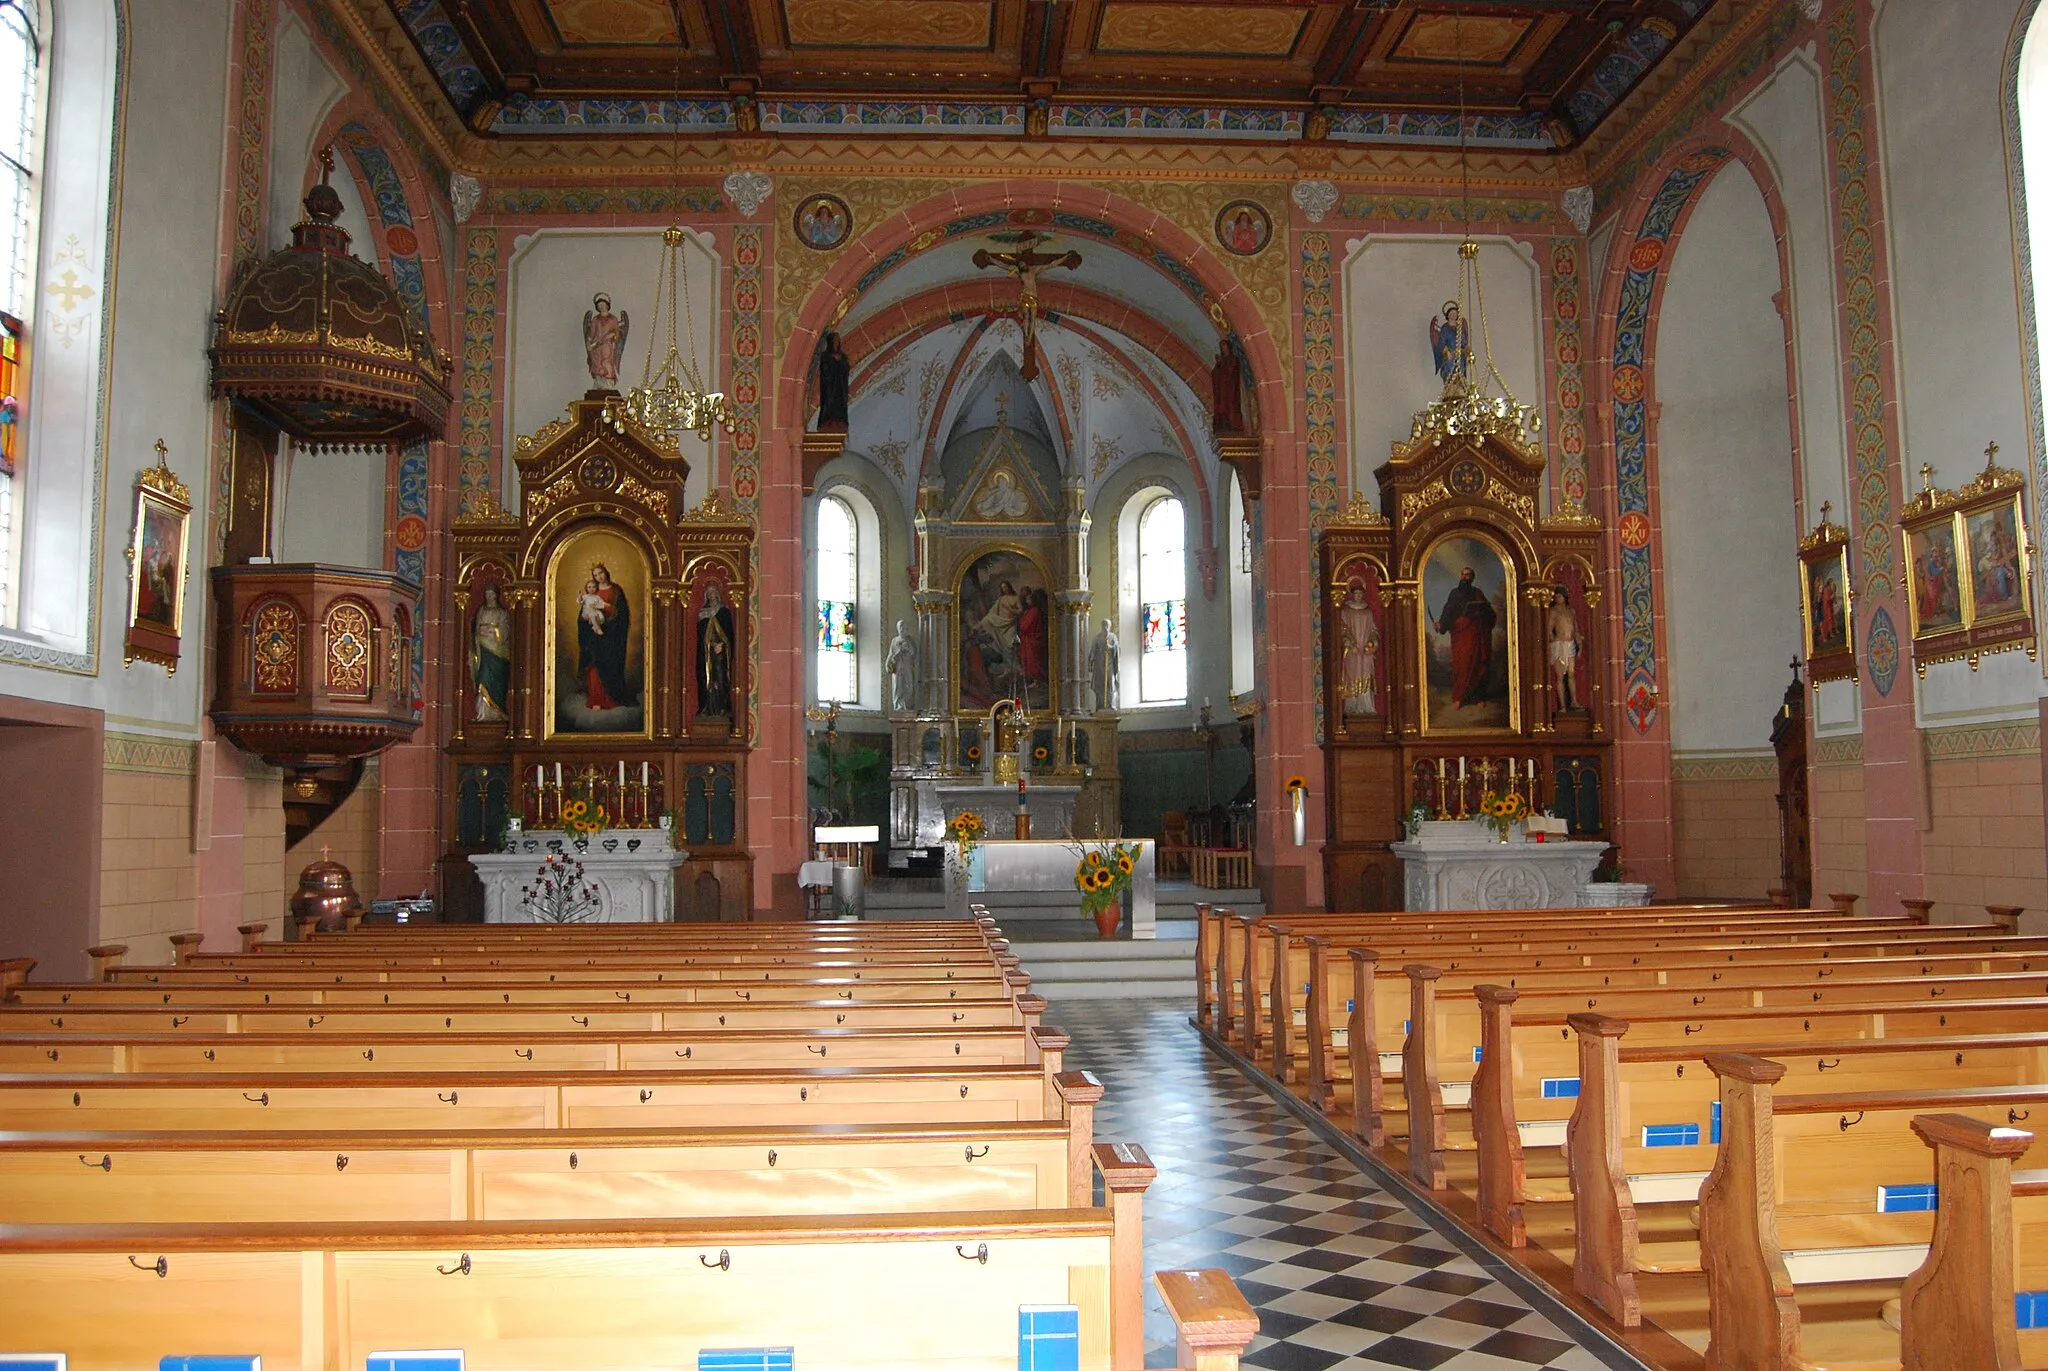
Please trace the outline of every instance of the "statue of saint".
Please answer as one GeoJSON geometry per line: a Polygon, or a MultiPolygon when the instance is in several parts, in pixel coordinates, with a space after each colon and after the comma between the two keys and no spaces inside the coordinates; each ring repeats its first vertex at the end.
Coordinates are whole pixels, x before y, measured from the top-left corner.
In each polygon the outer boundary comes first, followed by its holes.
{"type": "Polygon", "coordinates": [[[1095,706],[1098,711],[1115,710],[1119,699],[1120,647],[1110,619],[1105,617],[1101,634],[1097,639],[1093,649],[1092,673],[1094,678],[1095,706]]]}
{"type": "Polygon", "coordinates": [[[848,422],[850,359],[843,349],[837,332],[827,331],[823,337],[816,357],[819,407],[817,427],[819,431],[847,429],[848,422]]]}
{"type": "Polygon", "coordinates": [[[1239,434],[1246,431],[1243,398],[1243,367],[1241,359],[1230,338],[1226,337],[1219,342],[1218,354],[1212,368],[1212,432],[1219,434],[1239,434]]]}
{"type": "Polygon", "coordinates": [[[1580,651],[1580,636],[1575,612],[1570,604],[1568,587],[1560,585],[1554,587],[1554,597],[1547,613],[1547,656],[1556,691],[1558,712],[1571,712],[1584,708],[1576,676],[1576,664],[1580,651]]]}
{"type": "Polygon", "coordinates": [[[475,693],[474,720],[478,722],[500,722],[508,719],[508,698],[511,673],[511,645],[512,625],[510,612],[502,604],[498,584],[489,581],[482,590],[482,605],[475,616],[472,638],[472,676],[475,693]]]}
{"type": "Polygon", "coordinates": [[[1341,635],[1341,663],[1340,692],[1343,699],[1342,712],[1348,716],[1369,716],[1376,713],[1376,665],[1380,642],[1377,626],[1361,580],[1352,580],[1338,615],[1341,635]]]}
{"type": "Polygon", "coordinates": [[[733,613],[726,603],[719,582],[710,581],[698,614],[697,653],[698,717],[730,718],[733,710],[732,691],[733,613]]]}
{"type": "Polygon", "coordinates": [[[917,646],[905,630],[905,621],[899,619],[896,623],[896,633],[889,644],[884,664],[890,679],[890,709],[895,713],[911,712],[917,672],[919,667],[917,646]]]}
{"type": "Polygon", "coordinates": [[[593,297],[591,310],[586,311],[583,320],[583,332],[589,376],[598,388],[617,389],[619,360],[624,349],[630,326],[630,316],[623,312],[613,314],[610,296],[600,293],[593,297]]]}

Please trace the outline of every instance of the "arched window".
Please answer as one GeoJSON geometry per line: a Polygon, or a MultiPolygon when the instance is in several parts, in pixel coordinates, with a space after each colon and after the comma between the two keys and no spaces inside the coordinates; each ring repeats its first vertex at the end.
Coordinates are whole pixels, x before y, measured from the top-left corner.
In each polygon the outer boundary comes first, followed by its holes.
{"type": "Polygon", "coordinates": [[[859,702],[859,657],[856,612],[859,591],[860,549],[859,528],[853,512],[845,500],[828,494],[817,502],[817,542],[814,550],[816,618],[816,699],[821,702],[859,702]]]}
{"type": "Polygon", "coordinates": [[[16,556],[14,483],[21,472],[25,448],[26,377],[21,368],[27,321],[32,318],[34,269],[41,201],[39,177],[44,87],[44,26],[40,0],[0,0],[0,624],[13,623],[16,556]]]}
{"type": "Polygon", "coordinates": [[[1228,503],[1230,540],[1229,573],[1228,577],[1232,652],[1231,659],[1231,690],[1234,695],[1247,695],[1255,689],[1255,628],[1252,580],[1253,558],[1252,523],[1237,476],[1231,472],[1228,503]]]}
{"type": "Polygon", "coordinates": [[[1187,697],[1188,668],[1187,617],[1187,558],[1185,516],[1180,499],[1162,495],[1149,503],[1141,513],[1137,530],[1138,594],[1140,615],[1139,704],[1183,703],[1187,697]]]}

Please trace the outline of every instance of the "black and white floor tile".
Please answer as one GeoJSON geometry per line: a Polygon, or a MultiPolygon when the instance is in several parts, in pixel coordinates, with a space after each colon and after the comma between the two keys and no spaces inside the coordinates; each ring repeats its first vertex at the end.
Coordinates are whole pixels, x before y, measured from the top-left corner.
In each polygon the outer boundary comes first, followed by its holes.
{"type": "Polygon", "coordinates": [[[1602,1371],[1607,1365],[1345,1158],[1292,1113],[1200,1041],[1180,1000],[1056,1002],[1045,1018],[1072,1034],[1068,1068],[1093,1071],[1107,1088],[1096,1126],[1098,1141],[1134,1141],[1145,1147],[1160,1173],[1144,1199],[1148,1367],[1174,1366],[1174,1330],[1150,1277],[1157,1268],[1214,1267],[1228,1271],[1262,1319],[1245,1365],[1272,1371],[1365,1371],[1384,1367],[1448,1371],[1602,1371]]]}

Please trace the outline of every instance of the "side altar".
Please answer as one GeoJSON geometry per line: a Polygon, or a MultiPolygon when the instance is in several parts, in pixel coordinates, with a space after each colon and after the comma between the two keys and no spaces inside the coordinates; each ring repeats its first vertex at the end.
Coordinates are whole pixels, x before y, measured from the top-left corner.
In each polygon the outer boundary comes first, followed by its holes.
{"type": "Polygon", "coordinates": [[[487,496],[454,520],[451,633],[442,655],[464,669],[449,673],[456,724],[444,754],[443,885],[452,919],[500,918],[503,898],[484,877],[509,828],[564,831],[575,814],[601,809],[622,850],[582,854],[589,870],[645,866],[669,839],[658,827],[665,818],[686,854],[669,863],[662,891],[617,896],[633,917],[742,920],[751,914],[753,873],[745,829],[753,664],[752,520],[725,507],[715,486],[693,508],[685,495],[691,469],[673,436],[643,427],[613,390],[594,390],[569,406],[566,415],[515,441],[516,509],[502,510],[487,496]],[[623,849],[635,836],[648,840],[636,855],[623,849]]]}
{"type": "Polygon", "coordinates": [[[1482,824],[1469,820],[1425,820],[1413,838],[1390,845],[1402,865],[1407,911],[1474,909],[1563,908],[1582,906],[1581,888],[1590,880],[1608,845],[1600,841],[1530,841],[1516,835],[1503,842],[1482,824]]]}
{"type": "Polygon", "coordinates": [[[673,847],[669,829],[615,831],[583,842],[581,848],[566,831],[525,832],[510,837],[505,851],[472,854],[468,859],[483,884],[485,923],[535,922],[536,916],[523,892],[534,884],[539,867],[552,854],[574,855],[595,898],[578,923],[669,922],[675,919],[675,872],[684,865],[690,854],[673,847]]]}

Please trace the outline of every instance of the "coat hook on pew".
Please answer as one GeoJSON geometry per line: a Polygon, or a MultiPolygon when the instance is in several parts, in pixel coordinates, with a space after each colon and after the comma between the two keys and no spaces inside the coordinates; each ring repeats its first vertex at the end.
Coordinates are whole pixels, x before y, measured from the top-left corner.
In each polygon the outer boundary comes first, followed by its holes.
{"type": "Polygon", "coordinates": [[[344,1154],[337,1154],[335,1160],[337,1172],[345,1171],[349,1163],[349,1157],[344,1154]]]}
{"type": "Polygon", "coordinates": [[[2030,1119],[2030,1111],[2021,1111],[2009,1107],[2008,1114],[2008,1123],[2015,1124],[2030,1119]]]}
{"type": "Polygon", "coordinates": [[[472,1261],[470,1255],[466,1252],[461,1254],[457,1263],[450,1267],[436,1267],[437,1272],[445,1276],[459,1274],[466,1276],[471,1274],[472,1268],[472,1261]]]}
{"type": "Polygon", "coordinates": [[[168,1259],[160,1255],[153,1264],[146,1265],[136,1260],[133,1256],[128,1256],[128,1263],[137,1270],[152,1271],[160,1278],[168,1277],[168,1259]]]}
{"type": "Polygon", "coordinates": [[[1686,1024],[1683,1029],[1684,1034],[1688,1036],[1704,1031],[1704,1023],[1698,1025],[1686,1024]]]}
{"type": "Polygon", "coordinates": [[[713,1260],[700,1254],[700,1263],[707,1268],[725,1271],[730,1269],[730,1257],[728,1249],[720,1249],[717,1260],[713,1260]]]}
{"type": "Polygon", "coordinates": [[[1840,1064],[1840,1058],[1830,1060],[1822,1059],[1817,1061],[1817,1071],[1824,1071],[1837,1068],[1840,1064]]]}
{"type": "Polygon", "coordinates": [[[110,1154],[104,1154],[97,1162],[80,1153],[78,1160],[86,1167],[100,1169],[104,1172],[110,1172],[112,1164],[110,1154]]]}
{"type": "Polygon", "coordinates": [[[988,1259],[988,1249],[985,1243],[977,1244],[977,1249],[971,1253],[967,1252],[962,1245],[956,1245],[956,1254],[965,1260],[975,1261],[980,1264],[986,1266],[988,1259]]]}
{"type": "Polygon", "coordinates": [[[1862,1122],[1864,1118],[1864,1111],[1858,1111],[1853,1120],[1846,1115],[1841,1116],[1838,1120],[1838,1128],[1844,1132],[1862,1122]]]}
{"type": "Polygon", "coordinates": [[[532,1049],[514,1049],[515,1056],[528,1061],[533,1060],[534,1052],[532,1049]]]}
{"type": "Polygon", "coordinates": [[[990,1150],[990,1145],[985,1145],[977,1152],[971,1144],[965,1147],[965,1158],[969,1163],[988,1154],[990,1150]]]}

